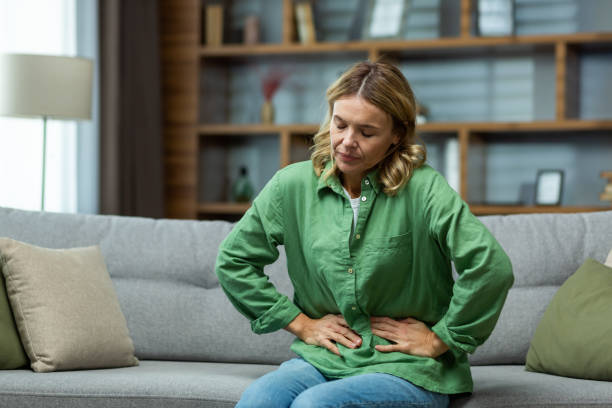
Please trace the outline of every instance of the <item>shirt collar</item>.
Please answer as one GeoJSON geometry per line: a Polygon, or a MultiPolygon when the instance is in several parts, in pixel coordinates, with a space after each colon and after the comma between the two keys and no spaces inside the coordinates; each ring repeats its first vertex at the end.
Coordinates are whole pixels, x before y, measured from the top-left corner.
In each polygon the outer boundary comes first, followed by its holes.
{"type": "MultiPolygon", "coordinates": [[[[333,173],[326,181],[324,176],[327,171],[332,168],[332,162],[328,161],[325,165],[324,169],[319,177],[319,179],[317,187],[317,191],[327,187],[339,194],[344,194],[342,185],[337,175],[333,173]]],[[[365,179],[367,179],[377,195],[381,191],[382,185],[378,179],[379,173],[379,167],[377,166],[366,174],[365,179]]]]}

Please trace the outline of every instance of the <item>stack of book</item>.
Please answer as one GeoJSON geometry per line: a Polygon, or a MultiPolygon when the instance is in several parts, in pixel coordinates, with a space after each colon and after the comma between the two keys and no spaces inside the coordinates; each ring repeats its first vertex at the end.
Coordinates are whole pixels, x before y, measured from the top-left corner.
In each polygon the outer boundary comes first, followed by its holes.
{"type": "Polygon", "coordinates": [[[604,192],[600,195],[600,200],[605,201],[611,201],[612,203],[612,171],[605,171],[601,173],[601,177],[604,178],[608,180],[608,182],[604,188],[604,192]]]}

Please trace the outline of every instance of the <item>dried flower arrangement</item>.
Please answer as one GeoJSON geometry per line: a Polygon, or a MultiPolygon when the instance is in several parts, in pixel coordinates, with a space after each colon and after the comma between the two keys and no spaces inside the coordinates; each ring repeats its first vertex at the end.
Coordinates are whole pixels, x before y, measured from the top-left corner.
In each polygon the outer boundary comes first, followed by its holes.
{"type": "Polygon", "coordinates": [[[280,87],[285,79],[289,76],[288,72],[277,69],[271,69],[262,77],[262,89],[265,101],[271,101],[274,95],[280,87]]]}

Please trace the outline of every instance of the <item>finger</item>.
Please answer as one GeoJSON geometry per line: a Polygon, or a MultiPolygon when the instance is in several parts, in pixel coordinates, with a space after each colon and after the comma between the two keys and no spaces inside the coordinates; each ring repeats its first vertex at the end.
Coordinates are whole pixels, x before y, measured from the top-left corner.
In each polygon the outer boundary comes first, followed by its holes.
{"type": "Polygon", "coordinates": [[[418,320],[411,317],[407,317],[407,318],[401,320],[402,322],[411,323],[422,323],[422,322],[418,320]]]}
{"type": "Polygon", "coordinates": [[[362,340],[360,336],[352,330],[349,329],[342,333],[342,335],[343,335],[352,342],[355,346],[359,346],[361,344],[362,340]]]}
{"type": "Polygon", "coordinates": [[[389,352],[400,351],[399,348],[400,347],[396,344],[392,345],[376,345],[375,348],[377,351],[384,352],[389,352]]]}
{"type": "Polygon", "coordinates": [[[344,327],[350,327],[342,315],[334,315],[336,316],[336,320],[338,324],[344,327]]]}
{"type": "Polygon", "coordinates": [[[398,326],[398,322],[395,320],[391,318],[387,317],[371,317],[371,322],[373,322],[377,324],[385,323],[394,326],[398,326]]]}
{"type": "Polygon", "coordinates": [[[341,356],[341,355],[336,345],[331,342],[330,340],[326,339],[325,339],[321,341],[321,345],[323,346],[333,353],[339,356],[341,356]]]}
{"type": "Polygon", "coordinates": [[[390,325],[389,323],[385,322],[379,322],[371,324],[371,328],[374,329],[389,331],[397,331],[398,327],[394,325],[390,325]]]}
{"type": "Polygon", "coordinates": [[[329,337],[338,343],[339,343],[349,348],[354,348],[357,346],[351,340],[344,335],[340,333],[334,332],[335,333],[330,333],[329,337]]]}
{"type": "Polygon", "coordinates": [[[396,342],[399,340],[397,335],[395,333],[383,330],[372,329],[372,333],[377,336],[382,338],[396,342]]]}
{"type": "Polygon", "coordinates": [[[360,336],[354,331],[350,327],[342,315],[336,315],[337,319],[337,322],[340,327],[336,331],[341,334],[347,338],[356,345],[360,345],[362,340],[360,336]]]}

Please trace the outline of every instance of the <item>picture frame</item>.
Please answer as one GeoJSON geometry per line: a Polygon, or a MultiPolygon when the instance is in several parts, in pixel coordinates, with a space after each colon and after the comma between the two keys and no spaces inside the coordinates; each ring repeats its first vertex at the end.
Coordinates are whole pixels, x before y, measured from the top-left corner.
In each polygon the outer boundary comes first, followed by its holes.
{"type": "Polygon", "coordinates": [[[369,3],[367,20],[364,29],[363,38],[372,40],[381,39],[388,39],[401,38],[404,28],[404,24],[410,4],[407,0],[370,0],[369,3]]]}
{"type": "Polygon", "coordinates": [[[514,35],[515,27],[514,28],[515,11],[514,0],[478,0],[477,8],[478,10],[478,32],[480,36],[488,37],[491,36],[510,36],[514,35]]]}
{"type": "Polygon", "coordinates": [[[559,169],[542,169],[537,171],[535,198],[535,204],[543,206],[557,206],[561,204],[563,189],[564,171],[559,169]]]}

